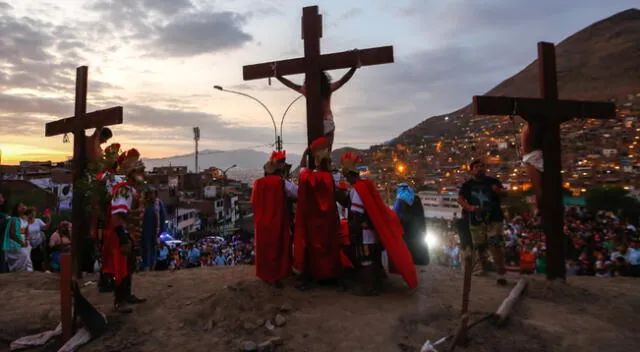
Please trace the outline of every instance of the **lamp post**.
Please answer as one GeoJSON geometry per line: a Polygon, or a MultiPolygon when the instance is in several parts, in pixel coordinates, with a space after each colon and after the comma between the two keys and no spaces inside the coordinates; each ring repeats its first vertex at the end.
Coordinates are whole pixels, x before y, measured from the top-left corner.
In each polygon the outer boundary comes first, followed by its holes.
{"type": "Polygon", "coordinates": [[[266,105],[263,103],[258,99],[248,94],[232,90],[225,89],[221,86],[217,85],[214,85],[213,88],[223,92],[226,92],[243,96],[251,99],[257,102],[258,103],[266,110],[270,117],[272,121],[274,129],[274,135],[275,139],[276,147],[279,151],[281,148],[278,142],[279,141],[278,137],[277,128],[274,116],[273,115],[266,105]]]}
{"type": "Polygon", "coordinates": [[[282,116],[280,123],[280,138],[279,143],[280,147],[278,150],[282,150],[283,138],[283,123],[286,115],[294,103],[304,96],[300,95],[291,101],[285,110],[282,116]]]}
{"type": "Polygon", "coordinates": [[[280,123],[280,135],[278,132],[275,119],[273,115],[270,111],[267,106],[258,99],[248,94],[241,92],[225,89],[221,86],[217,85],[214,85],[213,88],[221,91],[239,95],[244,96],[253,100],[260,104],[268,113],[272,121],[274,128],[275,140],[276,150],[281,151],[283,146],[282,139],[283,123],[286,115],[295,102],[304,96],[300,95],[290,102],[283,114],[280,123]]]}

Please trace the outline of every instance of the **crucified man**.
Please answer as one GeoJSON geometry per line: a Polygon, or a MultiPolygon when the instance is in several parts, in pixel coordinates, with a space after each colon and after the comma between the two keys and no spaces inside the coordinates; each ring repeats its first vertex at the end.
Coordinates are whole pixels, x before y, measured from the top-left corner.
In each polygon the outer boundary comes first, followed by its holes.
{"type": "Polygon", "coordinates": [[[525,122],[521,135],[522,145],[521,150],[523,157],[523,163],[526,167],[527,173],[531,180],[535,192],[537,209],[540,210],[541,200],[543,196],[542,183],[542,173],[544,172],[543,155],[542,151],[543,137],[542,129],[539,123],[530,124],[525,122]]]}
{"type": "MultiPolygon", "coordinates": [[[[329,153],[331,153],[334,139],[335,129],[335,125],[330,103],[332,93],[340,88],[351,79],[357,69],[361,67],[359,58],[357,65],[353,67],[341,78],[337,81],[332,83],[329,75],[325,71],[321,72],[321,85],[320,92],[322,101],[323,115],[324,136],[329,143],[329,153]]],[[[298,85],[283,77],[278,75],[276,66],[274,64],[274,75],[281,83],[306,97],[306,88],[304,83],[302,86],[298,85]]],[[[353,50],[357,52],[357,49],[353,50]]]]}

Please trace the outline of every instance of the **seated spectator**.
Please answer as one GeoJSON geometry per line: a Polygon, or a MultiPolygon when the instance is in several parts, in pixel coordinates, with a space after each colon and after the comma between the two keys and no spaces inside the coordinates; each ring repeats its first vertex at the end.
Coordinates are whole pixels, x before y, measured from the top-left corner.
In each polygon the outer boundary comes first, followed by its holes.
{"type": "Polygon", "coordinates": [[[156,253],[157,251],[157,259],[155,265],[155,270],[159,271],[163,271],[168,269],[169,267],[169,254],[170,252],[164,241],[160,241],[157,246],[156,253]]]}
{"type": "Polygon", "coordinates": [[[595,276],[598,277],[610,277],[610,266],[611,262],[607,260],[605,260],[605,256],[601,253],[603,252],[598,252],[597,254],[596,252],[595,272],[595,276]]]}
{"type": "Polygon", "coordinates": [[[51,270],[57,273],[60,269],[60,258],[61,254],[65,253],[69,253],[71,249],[71,235],[72,227],[70,222],[63,221],[58,225],[58,229],[52,235],[49,241],[51,264],[51,270]]]}
{"type": "Polygon", "coordinates": [[[187,266],[187,268],[191,268],[198,267],[200,264],[200,252],[198,248],[195,246],[191,245],[190,244],[189,249],[187,256],[188,261],[187,266]]]}

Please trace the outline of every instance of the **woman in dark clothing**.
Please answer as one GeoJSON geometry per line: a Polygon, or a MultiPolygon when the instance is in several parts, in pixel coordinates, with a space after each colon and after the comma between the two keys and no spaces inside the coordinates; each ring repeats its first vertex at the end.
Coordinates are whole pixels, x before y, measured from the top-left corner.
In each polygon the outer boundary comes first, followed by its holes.
{"type": "Polygon", "coordinates": [[[413,258],[414,264],[419,265],[429,265],[429,253],[427,245],[425,241],[426,229],[426,222],[424,214],[424,210],[420,199],[415,193],[413,189],[409,187],[406,183],[398,184],[396,203],[394,205],[394,210],[398,215],[401,221],[404,231],[404,238],[413,258]]]}

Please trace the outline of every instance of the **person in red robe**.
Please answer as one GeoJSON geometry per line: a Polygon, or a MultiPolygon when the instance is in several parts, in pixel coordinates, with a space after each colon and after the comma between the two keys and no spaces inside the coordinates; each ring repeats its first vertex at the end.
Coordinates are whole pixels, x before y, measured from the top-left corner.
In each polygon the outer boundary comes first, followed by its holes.
{"type": "MultiPolygon", "coordinates": [[[[351,246],[349,234],[348,217],[348,207],[343,206],[344,200],[338,200],[338,205],[340,221],[339,236],[339,240],[341,245],[340,260],[343,268],[349,268],[351,269],[355,267],[349,257],[350,253],[349,250],[351,246]]],[[[338,187],[341,192],[346,195],[349,191],[348,183],[344,181],[340,181],[338,187]]],[[[345,200],[348,196],[342,198],[345,200]]]]}
{"type": "Polygon", "coordinates": [[[335,194],[335,180],[330,170],[331,162],[328,150],[329,144],[325,138],[320,138],[311,144],[302,159],[298,185],[298,198],[296,211],[294,241],[294,267],[300,274],[300,283],[297,287],[302,290],[308,289],[312,280],[322,281],[341,278],[342,268],[340,261],[339,220],[335,194]],[[306,167],[306,157],[311,152],[317,168],[312,170],[306,167]]]}
{"type": "Polygon", "coordinates": [[[115,282],[114,293],[114,307],[116,312],[123,313],[129,313],[133,310],[127,304],[145,303],[146,299],[139,298],[132,294],[132,277],[135,270],[135,247],[141,228],[140,197],[138,186],[144,180],[144,165],[139,159],[139,153],[134,149],[130,149],[126,154],[119,166],[126,173],[127,179],[113,186],[110,210],[110,217],[106,228],[103,234],[104,242],[103,248],[104,256],[110,258],[106,261],[108,265],[102,269],[107,274],[112,274],[115,282]]]}
{"type": "Polygon", "coordinates": [[[401,275],[410,288],[418,287],[417,275],[413,260],[403,238],[403,228],[397,216],[383,201],[373,182],[369,180],[361,178],[357,166],[360,160],[359,156],[348,151],[341,159],[342,173],[352,187],[349,193],[349,225],[350,239],[362,287],[363,295],[379,295],[380,279],[383,275],[381,263],[381,249],[386,250],[391,268],[401,275]]]}
{"type": "Polygon", "coordinates": [[[283,178],[285,153],[285,151],[273,153],[270,159],[264,166],[265,176],[254,182],[251,200],[254,213],[256,276],[269,284],[279,288],[283,287],[282,280],[291,275],[292,266],[290,212],[287,203],[288,198],[297,198],[297,187],[283,178]]]}

